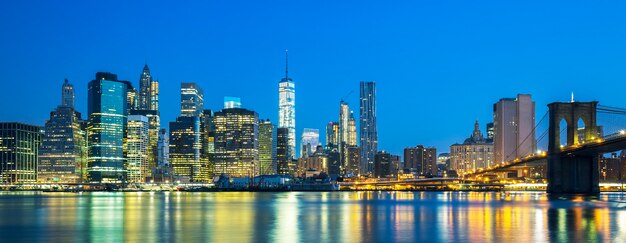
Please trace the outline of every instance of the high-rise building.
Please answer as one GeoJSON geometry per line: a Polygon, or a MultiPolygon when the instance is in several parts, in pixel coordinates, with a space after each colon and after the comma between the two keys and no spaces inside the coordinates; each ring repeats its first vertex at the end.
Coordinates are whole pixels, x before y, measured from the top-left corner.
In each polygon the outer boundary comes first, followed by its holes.
{"type": "Polygon", "coordinates": [[[494,155],[495,163],[500,163],[533,154],[536,150],[535,121],[535,104],[530,95],[526,94],[518,94],[516,98],[508,98],[500,99],[494,106],[494,155]]]}
{"type": "Polygon", "coordinates": [[[149,121],[148,117],[140,115],[128,115],[127,133],[125,143],[125,151],[126,163],[125,167],[127,172],[127,182],[136,183],[140,183],[144,182],[146,178],[151,176],[151,172],[154,167],[150,163],[149,159],[151,151],[149,141],[149,121]]]}
{"type": "Polygon", "coordinates": [[[348,130],[347,145],[350,146],[357,146],[357,138],[356,125],[356,121],[355,119],[352,111],[351,110],[349,115],[348,122],[348,130]]]}
{"type": "Polygon", "coordinates": [[[295,130],[296,126],[295,113],[295,84],[293,80],[288,76],[288,57],[286,51],[286,62],[285,77],[280,80],[279,85],[279,128],[288,128],[289,144],[289,150],[292,151],[291,158],[294,159],[296,155],[295,153],[296,149],[296,139],[295,130]]]}
{"type": "Polygon", "coordinates": [[[451,170],[455,171],[458,175],[478,169],[488,167],[494,164],[494,144],[486,142],[485,138],[484,138],[479,126],[478,121],[476,121],[474,125],[474,129],[470,137],[461,144],[454,144],[450,146],[450,163],[451,170]]]}
{"type": "Polygon", "coordinates": [[[113,183],[119,183],[125,181],[124,156],[124,140],[127,122],[128,110],[127,93],[129,86],[127,82],[119,81],[114,73],[98,72],[95,79],[89,82],[88,87],[88,112],[89,116],[88,129],[88,173],[90,182],[113,183]]]}
{"type": "Polygon", "coordinates": [[[375,177],[381,178],[393,176],[395,171],[396,173],[398,168],[397,169],[398,164],[399,156],[393,155],[385,151],[379,151],[375,156],[374,170],[373,173],[375,177]]]}
{"type": "MultiPolygon", "coordinates": [[[[350,132],[349,124],[350,118],[350,114],[351,114],[348,103],[343,100],[340,101],[339,122],[339,144],[348,144],[350,132]]],[[[341,152],[342,150],[341,145],[339,149],[341,152]]]]}
{"type": "Polygon", "coordinates": [[[87,149],[86,132],[82,129],[81,122],[81,113],[74,111],[74,90],[72,85],[65,79],[62,89],[62,96],[61,105],[57,106],[55,110],[50,113],[50,119],[46,121],[44,128],[44,133],[42,139],[42,144],[39,150],[38,181],[48,183],[79,183],[84,179],[87,165],[86,157],[87,149]]]}
{"type": "Polygon", "coordinates": [[[326,146],[331,148],[333,147],[338,149],[339,141],[339,123],[337,122],[329,122],[326,127],[326,146]]]}
{"type": "Polygon", "coordinates": [[[428,176],[437,176],[437,157],[436,148],[428,148],[421,145],[417,145],[417,146],[404,149],[404,169],[407,170],[418,173],[418,174],[428,176]]]}
{"type": "Polygon", "coordinates": [[[188,177],[192,181],[201,181],[200,175],[201,177],[202,157],[201,126],[200,116],[180,116],[174,122],[170,122],[169,127],[170,134],[169,137],[169,163],[171,167],[176,175],[188,177]]]}
{"type": "Polygon", "coordinates": [[[617,153],[613,152],[615,153],[611,153],[610,157],[601,156],[599,160],[599,179],[602,181],[621,181],[626,175],[623,174],[626,173],[624,166],[621,162],[621,158],[617,156],[617,153]]]}
{"type": "Polygon", "coordinates": [[[261,175],[267,175],[276,174],[276,141],[275,137],[276,133],[276,126],[268,120],[259,120],[258,144],[259,142],[259,170],[261,175]]]}
{"type": "Polygon", "coordinates": [[[152,77],[149,69],[146,63],[140,76],[139,86],[138,103],[138,110],[152,110],[152,101],[151,97],[153,93],[152,92],[152,77]]]}
{"type": "Polygon", "coordinates": [[[300,156],[301,158],[305,158],[311,155],[313,155],[312,154],[319,144],[319,129],[305,128],[303,130],[301,141],[301,151],[300,156]]]}
{"type": "Polygon", "coordinates": [[[346,174],[350,176],[358,176],[362,174],[361,169],[361,157],[360,159],[361,152],[359,147],[355,146],[348,146],[347,149],[347,156],[348,166],[346,170],[346,174]]]}
{"type": "Polygon", "coordinates": [[[144,67],[140,76],[138,98],[136,108],[129,113],[132,115],[139,115],[147,117],[149,122],[149,127],[148,131],[149,135],[147,164],[148,164],[147,174],[143,174],[144,178],[151,176],[152,170],[153,168],[157,167],[158,162],[159,146],[158,148],[160,125],[159,100],[159,86],[158,81],[153,79],[147,64],[144,67]]]}
{"type": "Polygon", "coordinates": [[[372,81],[367,82],[363,81],[360,84],[360,139],[361,157],[361,169],[362,173],[373,171],[374,157],[378,150],[378,142],[376,116],[376,83],[372,81]]]}
{"type": "Polygon", "coordinates": [[[166,129],[161,129],[159,130],[158,139],[158,143],[157,148],[158,146],[157,159],[157,167],[169,167],[169,134],[168,134],[166,129]]]}
{"type": "Polygon", "coordinates": [[[291,163],[291,159],[292,157],[290,149],[289,136],[289,129],[284,127],[279,127],[277,130],[276,142],[277,140],[276,150],[277,173],[283,175],[290,175],[291,173],[289,164],[291,163]]]}
{"type": "Polygon", "coordinates": [[[197,84],[193,83],[181,83],[181,116],[199,116],[203,113],[204,105],[204,98],[203,91],[197,84]]]}
{"type": "Polygon", "coordinates": [[[214,165],[216,174],[223,174],[230,177],[250,177],[259,175],[259,167],[258,114],[253,111],[241,108],[231,108],[215,112],[214,124],[215,128],[215,142],[214,165]]]}
{"type": "Polygon", "coordinates": [[[74,109],[75,105],[75,96],[74,89],[73,85],[69,83],[69,82],[66,78],[62,86],[62,99],[61,106],[64,107],[68,107],[72,109],[74,109]]]}
{"type": "Polygon", "coordinates": [[[41,137],[40,128],[37,126],[13,122],[0,122],[0,183],[16,184],[27,183],[35,183],[37,180],[37,175],[38,149],[41,143],[41,137]]]}

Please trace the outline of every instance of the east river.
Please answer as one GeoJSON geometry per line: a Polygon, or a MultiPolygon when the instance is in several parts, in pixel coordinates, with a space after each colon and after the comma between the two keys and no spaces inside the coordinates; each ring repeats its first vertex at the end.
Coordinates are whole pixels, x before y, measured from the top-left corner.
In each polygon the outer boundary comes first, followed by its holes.
{"type": "Polygon", "coordinates": [[[616,193],[601,194],[597,199],[578,197],[548,199],[546,193],[448,192],[196,192],[103,192],[81,193],[4,192],[0,194],[0,242],[395,242],[572,242],[626,242],[626,195],[616,193]]]}

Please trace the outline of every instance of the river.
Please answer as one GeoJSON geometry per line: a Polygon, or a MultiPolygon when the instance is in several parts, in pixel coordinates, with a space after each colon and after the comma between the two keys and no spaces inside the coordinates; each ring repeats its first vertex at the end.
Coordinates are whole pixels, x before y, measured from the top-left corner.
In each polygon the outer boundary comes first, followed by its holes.
{"type": "Polygon", "coordinates": [[[534,192],[505,194],[494,192],[200,192],[102,192],[80,193],[2,192],[0,196],[0,238],[2,242],[231,242],[486,242],[578,242],[597,241],[626,242],[626,194],[604,193],[597,199],[578,197],[549,199],[545,193],[534,192]]]}

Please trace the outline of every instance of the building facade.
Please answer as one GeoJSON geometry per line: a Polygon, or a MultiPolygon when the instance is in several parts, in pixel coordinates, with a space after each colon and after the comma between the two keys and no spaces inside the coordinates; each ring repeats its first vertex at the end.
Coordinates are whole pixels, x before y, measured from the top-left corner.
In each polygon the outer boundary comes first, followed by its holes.
{"type": "Polygon", "coordinates": [[[284,128],[279,127],[277,129],[276,142],[277,140],[276,151],[277,169],[277,173],[283,175],[289,175],[293,172],[289,170],[292,157],[290,149],[291,149],[289,141],[289,128],[284,128]]]}
{"type": "Polygon", "coordinates": [[[404,149],[404,164],[403,168],[406,170],[417,173],[417,174],[427,176],[437,176],[437,153],[436,148],[428,148],[421,145],[417,145],[417,146],[404,149]]]}
{"type": "Polygon", "coordinates": [[[319,142],[319,129],[305,128],[304,127],[301,139],[301,144],[300,142],[301,147],[300,158],[304,158],[308,157],[314,153],[317,147],[320,143],[319,142]]]}
{"type": "Polygon", "coordinates": [[[258,118],[258,114],[253,111],[241,108],[228,108],[215,113],[214,125],[215,127],[215,142],[214,165],[216,174],[223,174],[230,177],[251,177],[259,175],[259,146],[258,135],[259,131],[258,118]]]}
{"type": "Polygon", "coordinates": [[[269,175],[277,173],[276,162],[276,141],[275,137],[276,133],[276,126],[268,120],[259,121],[259,134],[258,138],[259,148],[259,173],[262,175],[269,175]]]}
{"type": "Polygon", "coordinates": [[[61,105],[57,106],[55,110],[50,113],[50,118],[46,121],[43,131],[42,144],[39,150],[38,181],[46,183],[81,183],[86,176],[87,156],[87,148],[86,133],[82,126],[80,113],[74,110],[74,87],[65,79],[62,89],[62,94],[61,105]]]}
{"type": "Polygon", "coordinates": [[[376,83],[373,81],[362,81],[360,84],[360,129],[361,167],[361,173],[364,174],[373,170],[374,161],[374,157],[378,150],[378,142],[376,116],[376,83]]]}
{"type": "Polygon", "coordinates": [[[494,106],[494,114],[493,135],[495,163],[499,163],[509,161],[530,155],[536,151],[535,118],[535,103],[529,94],[518,94],[516,98],[508,98],[500,99],[494,106]]]}
{"type": "Polygon", "coordinates": [[[127,133],[125,141],[125,152],[126,162],[125,166],[127,173],[127,182],[134,183],[143,183],[147,177],[151,177],[151,172],[154,167],[151,165],[149,160],[151,151],[149,142],[149,121],[148,117],[140,115],[129,115],[128,118],[127,133]]]}
{"type": "Polygon", "coordinates": [[[98,72],[95,79],[89,82],[88,87],[88,127],[87,131],[88,139],[88,171],[89,181],[101,183],[120,183],[124,181],[126,172],[124,168],[125,161],[124,154],[124,142],[128,112],[128,99],[127,92],[129,89],[129,83],[117,80],[117,75],[104,72],[98,72]]]}
{"type": "Polygon", "coordinates": [[[204,108],[204,97],[202,88],[195,83],[181,83],[181,116],[201,116],[203,112],[204,108]]]}
{"type": "Polygon", "coordinates": [[[339,140],[339,123],[337,122],[329,122],[326,126],[326,146],[330,148],[337,148],[338,150],[339,140]]]}
{"type": "Polygon", "coordinates": [[[12,184],[33,183],[37,182],[38,158],[38,149],[41,144],[41,138],[40,127],[23,123],[9,122],[0,122],[0,183],[12,184]]]}
{"type": "Polygon", "coordinates": [[[479,126],[478,121],[475,121],[474,130],[469,138],[465,140],[462,144],[454,144],[450,146],[450,159],[451,169],[455,171],[460,177],[465,173],[482,168],[485,168],[494,165],[494,145],[490,143],[486,142],[485,138],[484,138],[479,126]]]}

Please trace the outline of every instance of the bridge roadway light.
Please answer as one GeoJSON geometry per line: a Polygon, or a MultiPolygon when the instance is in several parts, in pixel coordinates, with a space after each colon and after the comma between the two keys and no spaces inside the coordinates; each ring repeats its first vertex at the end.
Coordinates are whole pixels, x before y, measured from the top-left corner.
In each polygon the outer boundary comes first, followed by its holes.
{"type": "Polygon", "coordinates": [[[626,130],[621,130],[619,131],[620,135],[626,135],[626,130]]]}

